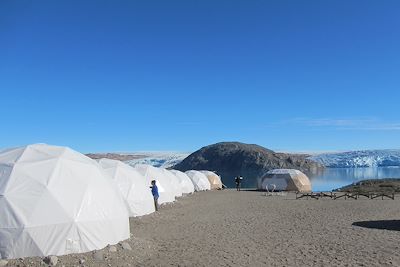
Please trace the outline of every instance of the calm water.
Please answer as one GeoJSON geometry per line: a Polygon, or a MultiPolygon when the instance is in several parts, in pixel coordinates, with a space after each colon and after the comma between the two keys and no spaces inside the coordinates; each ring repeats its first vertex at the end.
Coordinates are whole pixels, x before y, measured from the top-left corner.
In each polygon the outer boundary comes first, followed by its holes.
{"type": "Polygon", "coordinates": [[[400,167],[375,167],[371,168],[329,168],[325,169],[322,173],[314,175],[309,175],[312,185],[313,191],[328,191],[356,182],[367,179],[397,178],[400,178],[400,167]]]}

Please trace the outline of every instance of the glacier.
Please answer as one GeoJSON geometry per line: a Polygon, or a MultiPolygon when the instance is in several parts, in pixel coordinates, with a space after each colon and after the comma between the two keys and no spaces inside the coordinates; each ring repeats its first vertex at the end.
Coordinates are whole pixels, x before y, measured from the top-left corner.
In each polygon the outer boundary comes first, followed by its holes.
{"type": "Polygon", "coordinates": [[[370,167],[396,167],[400,166],[400,149],[389,149],[385,150],[368,150],[352,151],[336,153],[325,153],[312,156],[308,159],[316,161],[329,168],[347,168],[370,167]]]}
{"type": "MultiPolygon", "coordinates": [[[[365,150],[341,152],[317,153],[313,153],[308,159],[318,162],[328,168],[350,168],[373,167],[400,167],[400,149],[389,149],[385,150],[365,150]]],[[[156,167],[169,168],[183,161],[191,153],[168,151],[162,151],[160,152],[130,152],[91,154],[87,155],[93,158],[111,158],[120,160],[132,166],[139,164],[148,164],[156,167]]]]}
{"type": "Polygon", "coordinates": [[[146,164],[151,165],[155,167],[168,168],[174,166],[184,160],[190,153],[174,152],[137,152],[129,154],[133,156],[137,156],[137,158],[123,161],[127,164],[133,166],[140,164],[146,164]]]}

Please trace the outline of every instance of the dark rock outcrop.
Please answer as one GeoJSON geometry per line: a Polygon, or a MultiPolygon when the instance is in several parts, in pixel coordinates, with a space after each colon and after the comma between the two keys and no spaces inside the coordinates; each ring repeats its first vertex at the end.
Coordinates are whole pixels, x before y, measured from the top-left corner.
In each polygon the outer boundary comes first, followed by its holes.
{"type": "Polygon", "coordinates": [[[373,179],[363,180],[337,189],[333,191],[349,192],[356,193],[362,193],[366,194],[371,193],[382,193],[386,194],[399,193],[400,191],[400,178],[385,178],[383,179],[373,179]]]}
{"type": "Polygon", "coordinates": [[[229,187],[234,187],[234,177],[241,174],[244,178],[243,183],[243,187],[256,187],[257,179],[269,170],[279,168],[297,169],[307,174],[313,173],[324,167],[318,163],[308,159],[309,155],[301,154],[294,154],[278,153],[260,146],[252,144],[247,144],[236,142],[223,142],[204,147],[190,155],[180,163],[173,167],[181,171],[194,170],[211,170],[216,172],[222,177],[223,183],[229,187]]]}

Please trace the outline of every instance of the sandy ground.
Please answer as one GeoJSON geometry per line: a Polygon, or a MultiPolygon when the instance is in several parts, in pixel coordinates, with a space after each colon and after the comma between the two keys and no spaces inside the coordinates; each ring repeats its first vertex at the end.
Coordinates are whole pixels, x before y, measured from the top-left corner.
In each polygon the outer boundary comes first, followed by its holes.
{"type": "MultiPolygon", "coordinates": [[[[93,252],[59,257],[58,266],[400,266],[400,195],[394,200],[369,200],[365,199],[351,200],[338,199],[306,200],[295,200],[294,194],[283,196],[266,196],[262,192],[224,190],[198,193],[179,199],[176,203],[163,206],[158,213],[138,218],[131,219],[132,238],[127,241],[133,249],[128,251],[117,244],[117,252],[109,252],[109,247],[99,252],[95,261],[93,252]]],[[[10,261],[7,266],[44,266],[41,258],[30,258],[10,261]]]]}

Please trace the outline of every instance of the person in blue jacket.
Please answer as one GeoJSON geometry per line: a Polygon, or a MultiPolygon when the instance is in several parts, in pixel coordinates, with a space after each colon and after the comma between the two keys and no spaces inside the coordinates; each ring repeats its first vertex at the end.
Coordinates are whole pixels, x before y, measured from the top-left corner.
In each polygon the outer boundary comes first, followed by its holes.
{"type": "Polygon", "coordinates": [[[154,200],[155,210],[158,211],[158,201],[159,195],[158,188],[156,184],[156,181],[154,180],[151,181],[151,187],[150,185],[151,190],[154,200]]]}

